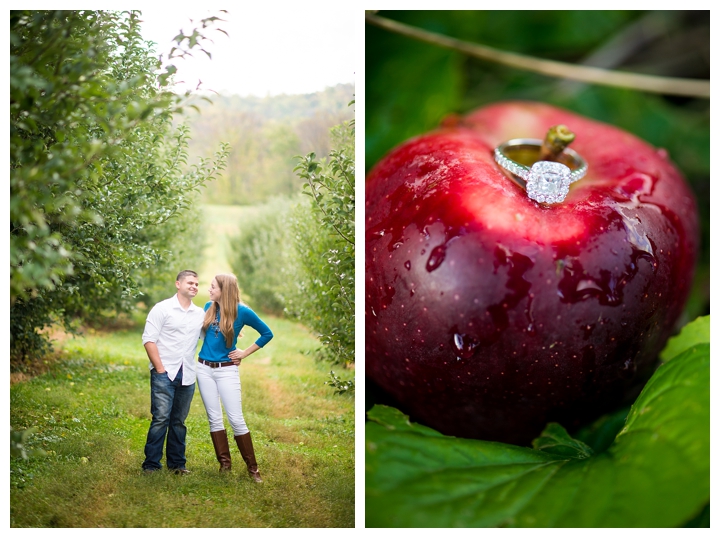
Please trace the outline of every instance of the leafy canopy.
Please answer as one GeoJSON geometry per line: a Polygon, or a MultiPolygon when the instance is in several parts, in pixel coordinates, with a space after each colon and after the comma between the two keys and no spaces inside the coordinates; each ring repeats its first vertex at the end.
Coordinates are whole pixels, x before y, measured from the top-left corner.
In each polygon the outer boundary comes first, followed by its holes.
{"type": "MultiPolygon", "coordinates": [[[[214,158],[187,168],[188,128],[172,126],[173,114],[181,111],[182,98],[169,91],[174,68],[170,64],[163,73],[151,47],[140,35],[140,12],[76,11],[15,11],[11,13],[10,98],[10,222],[11,354],[26,359],[44,348],[45,340],[37,331],[59,319],[69,328],[73,319],[89,320],[132,308],[141,289],[151,289],[157,280],[168,278],[197,258],[187,257],[190,242],[200,241],[192,209],[199,188],[224,166],[227,148],[222,146],[214,158]]],[[[201,45],[196,33],[177,36],[173,57],[201,45]]]]}

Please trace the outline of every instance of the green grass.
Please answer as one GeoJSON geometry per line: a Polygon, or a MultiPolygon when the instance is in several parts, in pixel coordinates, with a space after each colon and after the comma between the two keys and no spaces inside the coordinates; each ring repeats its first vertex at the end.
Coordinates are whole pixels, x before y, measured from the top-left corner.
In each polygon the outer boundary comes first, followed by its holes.
{"type": "Polygon", "coordinates": [[[11,527],[354,527],[354,399],[335,395],[324,384],[327,369],[305,354],[318,344],[301,326],[281,319],[266,318],[277,336],[268,346],[242,363],[243,409],[252,434],[264,484],[252,483],[236,448],[232,448],[234,469],[230,475],[220,475],[209,435],[207,419],[197,390],[188,419],[187,458],[191,476],[177,476],[164,472],[147,476],[140,472],[150,414],[148,362],[141,344],[141,327],[113,333],[97,333],[64,342],[61,360],[54,362],[47,373],[11,386],[11,424],[15,429],[38,428],[30,440],[30,448],[46,450],[48,456],[11,460],[11,527]]]}
{"type": "MultiPolygon", "coordinates": [[[[252,433],[257,459],[265,483],[257,484],[250,479],[236,447],[232,447],[233,472],[220,475],[201,398],[196,390],[188,419],[187,458],[191,476],[175,476],[164,471],[148,476],[141,472],[144,444],[151,418],[148,360],[141,342],[143,318],[135,314],[136,327],[113,332],[93,332],[58,343],[59,359],[49,361],[47,372],[11,384],[11,426],[16,429],[38,428],[29,440],[28,448],[46,450],[46,457],[12,458],[10,477],[10,527],[318,527],[353,527],[355,523],[354,397],[335,394],[326,384],[329,368],[310,357],[320,344],[301,324],[262,315],[276,336],[267,346],[242,362],[241,373],[244,416],[252,433]]],[[[200,292],[194,302],[201,306],[208,300],[207,289],[214,274],[231,271],[227,259],[229,240],[254,213],[253,207],[203,206],[209,240],[200,277],[200,292]]],[[[257,332],[246,328],[241,347],[257,338],[257,332]]]]}

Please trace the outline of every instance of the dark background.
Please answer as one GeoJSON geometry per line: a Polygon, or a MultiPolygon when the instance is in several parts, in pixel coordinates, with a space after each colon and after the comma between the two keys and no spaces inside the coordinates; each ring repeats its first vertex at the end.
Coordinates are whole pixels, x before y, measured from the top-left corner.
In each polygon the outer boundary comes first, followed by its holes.
{"type": "MultiPolygon", "coordinates": [[[[687,179],[697,197],[701,221],[701,252],[693,290],[681,323],[709,314],[710,208],[710,100],[657,94],[626,89],[582,84],[531,73],[502,65],[468,57],[464,54],[395,34],[366,23],[366,172],[393,147],[413,136],[432,130],[446,115],[467,112],[493,102],[512,99],[535,100],[555,105],[622,128],[658,147],[663,147],[687,179]]],[[[710,79],[710,11],[378,11],[377,15],[451,37],[533,57],[661,76],[710,79]]],[[[379,402],[392,404],[367,381],[366,409],[379,402]]]]}

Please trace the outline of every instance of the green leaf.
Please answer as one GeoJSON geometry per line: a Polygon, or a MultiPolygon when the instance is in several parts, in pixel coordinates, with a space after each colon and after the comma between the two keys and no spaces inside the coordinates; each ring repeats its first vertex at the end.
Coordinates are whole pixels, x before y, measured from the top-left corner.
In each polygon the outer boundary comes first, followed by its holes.
{"type": "Polygon", "coordinates": [[[584,459],[593,455],[593,451],[591,447],[581,441],[571,438],[565,429],[560,425],[556,423],[550,423],[546,427],[541,436],[533,441],[533,448],[549,453],[569,458],[584,459]]]}
{"type": "Polygon", "coordinates": [[[680,333],[676,336],[669,339],[664,349],[660,354],[661,361],[666,362],[692,346],[696,344],[705,343],[710,343],[710,316],[702,316],[684,326],[680,333]]]}
{"type": "Polygon", "coordinates": [[[606,451],[593,454],[588,445],[572,439],[562,430],[552,426],[534,443],[540,450],[490,442],[446,437],[428,428],[410,423],[407,417],[392,408],[376,406],[369,411],[366,429],[366,526],[373,527],[677,527],[694,518],[709,501],[709,344],[699,344],[685,351],[658,369],[631,409],[625,426],[606,451]]]}

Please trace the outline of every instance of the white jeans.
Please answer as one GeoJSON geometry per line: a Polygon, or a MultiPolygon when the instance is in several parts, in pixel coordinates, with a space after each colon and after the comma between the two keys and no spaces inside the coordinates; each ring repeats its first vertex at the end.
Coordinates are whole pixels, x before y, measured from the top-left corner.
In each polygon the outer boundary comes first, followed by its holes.
{"type": "Polygon", "coordinates": [[[238,366],[232,366],[213,368],[201,363],[197,363],[197,379],[198,385],[208,418],[211,432],[219,431],[225,429],[222,409],[224,408],[235,436],[246,434],[249,430],[243,417],[241,401],[241,386],[238,366]]]}

